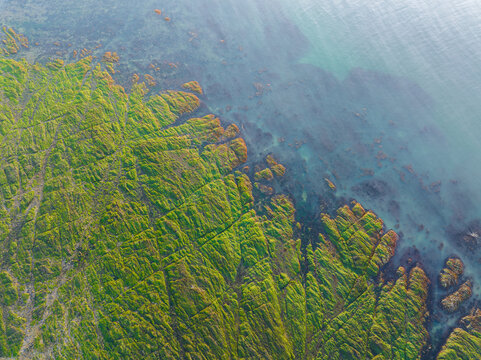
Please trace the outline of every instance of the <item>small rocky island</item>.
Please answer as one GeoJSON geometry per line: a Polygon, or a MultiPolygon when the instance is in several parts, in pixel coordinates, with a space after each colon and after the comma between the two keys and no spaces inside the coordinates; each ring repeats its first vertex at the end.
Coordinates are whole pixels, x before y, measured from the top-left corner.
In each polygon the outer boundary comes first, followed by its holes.
{"type": "Polygon", "coordinates": [[[439,280],[440,285],[444,288],[449,288],[453,286],[457,285],[459,277],[463,274],[464,270],[464,265],[460,258],[449,258],[446,263],[445,267],[442,269],[439,280]]]}

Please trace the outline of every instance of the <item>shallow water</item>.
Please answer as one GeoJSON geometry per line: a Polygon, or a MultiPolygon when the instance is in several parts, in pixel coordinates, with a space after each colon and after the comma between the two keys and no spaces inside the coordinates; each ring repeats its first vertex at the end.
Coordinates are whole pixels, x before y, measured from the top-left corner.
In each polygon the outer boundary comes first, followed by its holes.
{"type": "Polygon", "coordinates": [[[387,227],[394,228],[403,235],[394,264],[421,261],[433,279],[433,338],[438,340],[447,327],[438,324],[454,324],[460,313],[448,318],[439,311],[436,276],[447,256],[460,255],[466,264],[466,276],[474,278],[475,294],[481,295],[480,264],[481,252],[460,245],[459,239],[467,233],[481,231],[479,203],[481,199],[481,121],[481,6],[474,0],[444,2],[440,0],[403,0],[392,2],[373,0],[341,1],[234,0],[98,1],[14,1],[0,0],[0,23],[12,26],[29,36],[32,45],[25,55],[30,61],[45,61],[50,57],[71,57],[73,49],[92,48],[97,56],[106,51],[117,51],[120,56],[118,79],[127,84],[132,73],[151,73],[157,80],[160,88],[177,87],[187,80],[198,79],[204,87],[206,110],[216,113],[225,121],[240,123],[249,146],[250,158],[254,163],[272,151],[290,169],[282,187],[294,196],[301,215],[313,217],[321,211],[331,211],[334,205],[355,198],[383,218],[387,227]],[[335,197],[324,181],[325,176],[335,182],[338,188],[335,197]],[[155,7],[163,11],[162,17],[152,12],[155,7]]]}

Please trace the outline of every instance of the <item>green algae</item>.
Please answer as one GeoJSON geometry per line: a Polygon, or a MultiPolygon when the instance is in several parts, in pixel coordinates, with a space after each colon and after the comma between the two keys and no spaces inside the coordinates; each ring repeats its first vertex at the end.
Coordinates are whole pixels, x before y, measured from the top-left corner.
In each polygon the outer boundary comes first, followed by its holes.
{"type": "Polygon", "coordinates": [[[181,86],[185,89],[190,90],[196,93],[201,95],[203,94],[203,90],[199,83],[196,81],[190,81],[192,82],[185,83],[181,86]]]}
{"type": "Polygon", "coordinates": [[[263,180],[267,181],[271,181],[273,178],[274,177],[272,172],[271,169],[267,168],[265,169],[264,169],[255,173],[254,175],[254,179],[257,181],[263,180]]]}
{"type": "Polygon", "coordinates": [[[3,46],[0,50],[0,55],[13,55],[17,53],[20,49],[20,47],[28,48],[28,39],[22,34],[17,34],[13,28],[7,28],[6,26],[2,26],[2,31],[5,37],[2,41],[3,46]]]}
{"type": "MultiPolygon", "coordinates": [[[[256,205],[250,178],[236,169],[247,160],[247,147],[234,124],[225,129],[215,115],[178,120],[199,108],[199,97],[186,91],[169,91],[150,95],[145,84],[135,83],[130,94],[113,82],[111,66],[96,65],[89,56],[71,65],[55,60],[43,66],[5,58],[0,59],[0,149],[0,226],[2,270],[0,274],[0,356],[45,359],[378,359],[419,359],[428,342],[426,301],[429,281],[421,268],[399,269],[394,279],[384,281],[381,270],[393,255],[399,237],[392,231],[383,232],[383,221],[357,203],[340,208],[334,218],[324,214],[320,220],[323,231],[316,240],[302,239],[293,204],[284,194],[271,197],[256,205]]],[[[269,156],[267,169],[256,177],[267,180],[284,175],[285,168],[269,156]]]]}
{"type": "Polygon", "coordinates": [[[452,286],[457,285],[459,277],[463,274],[464,270],[464,264],[460,259],[456,258],[449,258],[446,262],[445,266],[442,270],[439,277],[439,282],[442,287],[447,288],[452,286]]]}
{"type": "Polygon", "coordinates": [[[477,309],[473,310],[470,315],[463,318],[460,323],[460,327],[455,328],[449,336],[445,344],[437,357],[438,360],[455,360],[459,359],[468,360],[481,358],[481,310],[477,309]]]}

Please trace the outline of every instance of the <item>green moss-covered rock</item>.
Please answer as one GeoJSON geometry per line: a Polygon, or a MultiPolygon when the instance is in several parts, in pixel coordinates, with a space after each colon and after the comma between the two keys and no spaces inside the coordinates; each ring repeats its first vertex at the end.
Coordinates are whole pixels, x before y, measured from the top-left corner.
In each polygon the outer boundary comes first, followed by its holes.
{"type": "Polygon", "coordinates": [[[459,277],[463,274],[464,270],[464,265],[460,258],[449,258],[446,262],[445,266],[442,270],[439,277],[439,282],[442,287],[447,288],[456,285],[458,282],[459,277]]]}
{"type": "Polygon", "coordinates": [[[4,271],[5,272],[0,272],[0,304],[7,306],[13,305],[18,299],[18,294],[16,286],[10,274],[4,271]]]}
{"type": "MultiPolygon", "coordinates": [[[[393,231],[383,232],[383,221],[357,203],[340,208],[334,218],[324,214],[320,220],[323,230],[316,241],[301,240],[292,202],[280,194],[255,205],[250,178],[235,169],[247,160],[247,146],[234,126],[225,131],[217,117],[210,115],[177,122],[178,118],[197,109],[200,100],[190,92],[172,91],[149,95],[145,84],[134,84],[130,94],[115,83],[108,72],[87,57],[70,65],[55,60],[46,66],[0,58],[0,129],[2,157],[0,161],[0,227],[2,270],[0,277],[0,356],[17,358],[98,359],[418,359],[428,337],[424,326],[428,280],[419,266],[408,271],[401,267],[393,280],[383,281],[380,271],[393,255],[398,237],[393,231]]],[[[272,172],[279,176],[284,171],[268,160],[272,172]]]]}
{"type": "Polygon", "coordinates": [[[186,83],[185,83],[181,86],[184,88],[192,91],[196,93],[201,95],[203,94],[203,90],[199,83],[196,81],[191,81],[186,83]]]}
{"type": "Polygon", "coordinates": [[[266,168],[262,170],[255,173],[254,177],[256,181],[262,181],[260,180],[266,181],[270,181],[273,179],[273,175],[272,171],[268,168],[266,168]]]}
{"type": "Polygon", "coordinates": [[[274,173],[277,177],[281,177],[284,176],[286,170],[284,166],[276,161],[272,155],[268,155],[266,158],[266,161],[269,166],[270,170],[272,170],[273,175],[274,173]]]}
{"type": "Polygon", "coordinates": [[[308,320],[308,338],[313,339],[308,345],[307,354],[314,358],[325,359],[388,359],[392,358],[409,359],[418,359],[429,335],[423,326],[427,315],[426,302],[429,281],[422,269],[415,267],[408,274],[404,268],[399,269],[396,279],[390,282],[373,283],[373,277],[378,274],[380,269],[393,256],[398,236],[393,231],[382,234],[382,221],[371,212],[365,210],[357,202],[351,207],[346,206],[338,210],[336,218],[324,215],[322,219],[325,235],[321,235],[319,246],[314,251],[309,244],[307,251],[307,258],[309,269],[307,288],[308,320]]]}
{"type": "Polygon", "coordinates": [[[439,360],[456,360],[460,359],[464,360],[479,359],[481,358],[481,310],[474,308],[470,315],[467,316],[462,319],[459,327],[453,330],[439,354],[437,358],[439,360]]]}

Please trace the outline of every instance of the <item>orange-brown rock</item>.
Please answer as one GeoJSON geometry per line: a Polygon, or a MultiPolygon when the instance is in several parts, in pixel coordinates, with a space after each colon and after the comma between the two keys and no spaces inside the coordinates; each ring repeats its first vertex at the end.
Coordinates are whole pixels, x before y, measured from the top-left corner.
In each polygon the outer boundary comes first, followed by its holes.
{"type": "Polygon", "coordinates": [[[153,87],[156,85],[156,81],[155,80],[151,75],[148,74],[144,75],[144,76],[148,86],[153,87]]]}
{"type": "Polygon", "coordinates": [[[108,51],[110,52],[105,52],[102,58],[102,61],[106,63],[117,63],[119,60],[119,56],[116,52],[112,52],[108,51]]]}
{"type": "Polygon", "coordinates": [[[80,53],[80,57],[83,58],[91,54],[92,52],[92,50],[89,50],[85,48],[83,48],[80,53]]]}
{"type": "MultiPolygon", "coordinates": [[[[28,39],[22,34],[16,33],[14,29],[3,26],[2,29],[3,33],[8,37],[2,41],[6,48],[2,50],[7,53],[12,55],[17,53],[21,46],[28,48],[28,39]]],[[[0,53],[3,51],[0,49],[0,53]]]]}
{"type": "Polygon", "coordinates": [[[139,75],[137,74],[133,74],[132,77],[131,81],[133,82],[131,83],[137,83],[140,79],[139,75]]]}

